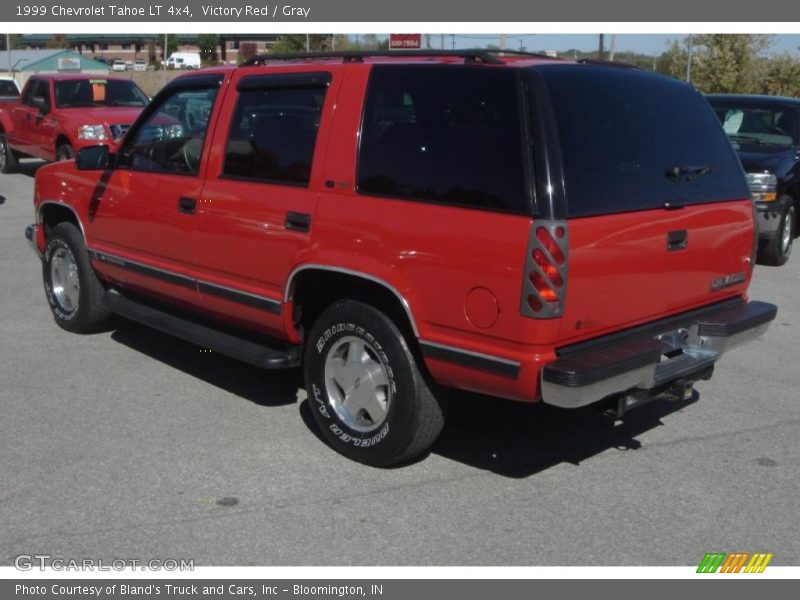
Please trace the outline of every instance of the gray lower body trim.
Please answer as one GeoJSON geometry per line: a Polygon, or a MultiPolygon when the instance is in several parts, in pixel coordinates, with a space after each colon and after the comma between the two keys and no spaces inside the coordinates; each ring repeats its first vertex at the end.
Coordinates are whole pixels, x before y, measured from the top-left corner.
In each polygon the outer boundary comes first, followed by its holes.
{"type": "Polygon", "coordinates": [[[278,315],[282,313],[282,305],[280,301],[193,278],[185,275],[150,266],[96,250],[89,250],[90,257],[97,260],[143,275],[179,286],[194,289],[200,293],[204,293],[249,306],[278,315]]]}
{"type": "Polygon", "coordinates": [[[420,346],[424,356],[449,362],[465,367],[479,370],[515,379],[519,377],[520,362],[432,342],[420,340],[420,346]]]}

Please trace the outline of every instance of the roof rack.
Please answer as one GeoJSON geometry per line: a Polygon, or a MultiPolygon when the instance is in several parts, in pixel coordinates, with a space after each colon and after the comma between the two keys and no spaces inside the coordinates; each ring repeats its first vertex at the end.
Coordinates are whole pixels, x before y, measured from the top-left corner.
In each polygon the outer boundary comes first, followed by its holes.
{"type": "Polygon", "coordinates": [[[553,58],[546,55],[519,51],[494,49],[438,50],[428,49],[430,50],[367,50],[320,52],[305,52],[264,54],[255,56],[241,64],[240,66],[250,66],[263,64],[273,61],[328,59],[340,59],[344,62],[363,62],[363,58],[380,57],[417,57],[424,58],[449,57],[462,58],[468,63],[502,64],[502,60],[496,56],[506,54],[516,56],[523,56],[545,58],[553,58]]]}
{"type": "Polygon", "coordinates": [[[635,65],[629,63],[616,61],[604,60],[588,58],[584,58],[576,60],[580,64],[606,66],[622,68],[637,69],[635,65]]]}

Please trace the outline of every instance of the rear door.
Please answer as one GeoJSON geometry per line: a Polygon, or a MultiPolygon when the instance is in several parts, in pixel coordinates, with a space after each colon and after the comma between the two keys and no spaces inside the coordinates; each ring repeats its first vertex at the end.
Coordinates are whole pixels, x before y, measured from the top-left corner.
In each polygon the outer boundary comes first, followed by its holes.
{"type": "Polygon", "coordinates": [[[695,89],[677,80],[634,69],[580,65],[552,65],[537,69],[546,84],[560,141],[569,229],[569,270],[561,338],[565,340],[585,338],[679,312],[743,293],[751,273],[754,230],[752,201],[738,160],[707,101],[695,89]]]}
{"type": "Polygon", "coordinates": [[[212,157],[198,213],[196,239],[200,295],[205,309],[224,315],[234,314],[245,324],[280,332],[282,321],[280,317],[283,287],[291,269],[310,245],[315,210],[322,183],[318,172],[339,84],[339,71],[316,67],[295,69],[290,72],[270,71],[270,75],[243,68],[234,74],[223,111],[229,118],[220,123],[213,147],[219,150],[212,157]]]}

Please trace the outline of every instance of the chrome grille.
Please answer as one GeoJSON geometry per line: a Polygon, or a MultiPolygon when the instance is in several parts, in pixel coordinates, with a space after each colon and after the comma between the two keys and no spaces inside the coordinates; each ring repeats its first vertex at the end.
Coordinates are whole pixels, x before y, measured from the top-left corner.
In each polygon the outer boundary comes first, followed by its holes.
{"type": "Polygon", "coordinates": [[[130,127],[130,124],[115,124],[109,126],[110,131],[113,139],[116,143],[126,134],[130,127]]]}

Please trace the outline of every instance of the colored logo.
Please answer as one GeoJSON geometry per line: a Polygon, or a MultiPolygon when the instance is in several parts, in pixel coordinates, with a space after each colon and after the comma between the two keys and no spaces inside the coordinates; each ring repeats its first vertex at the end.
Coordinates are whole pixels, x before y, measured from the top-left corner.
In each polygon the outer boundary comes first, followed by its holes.
{"type": "Polygon", "coordinates": [[[697,569],[696,573],[763,573],[773,556],[773,553],[734,553],[712,552],[705,554],[697,569]]]}

